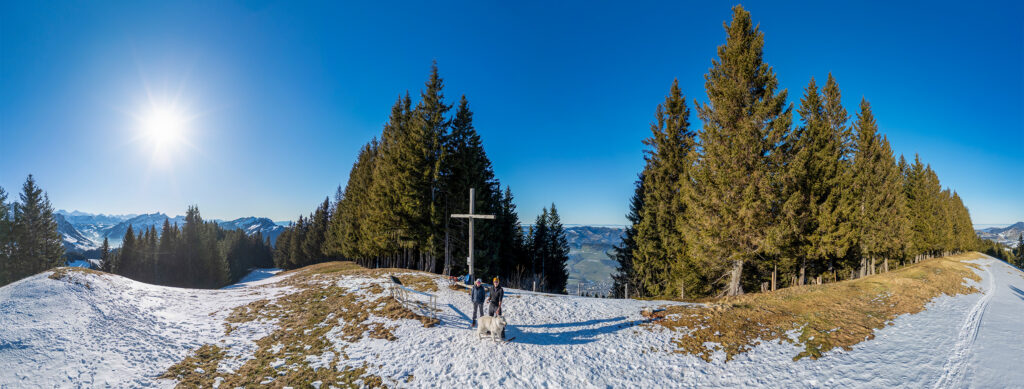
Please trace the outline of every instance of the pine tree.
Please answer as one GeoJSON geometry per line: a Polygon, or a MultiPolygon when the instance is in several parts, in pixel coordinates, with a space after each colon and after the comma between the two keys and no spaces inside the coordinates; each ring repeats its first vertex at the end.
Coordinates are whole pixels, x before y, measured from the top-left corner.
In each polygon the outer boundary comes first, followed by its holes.
{"type": "MultiPolygon", "coordinates": [[[[454,117],[451,122],[451,131],[445,138],[445,156],[441,164],[442,193],[445,198],[441,209],[445,215],[469,213],[469,189],[475,189],[474,212],[482,214],[500,214],[502,204],[500,188],[493,172],[492,164],[485,152],[479,135],[473,124],[473,113],[469,110],[467,98],[462,96],[454,117]]],[[[475,224],[475,248],[476,268],[482,274],[504,274],[508,269],[501,261],[501,246],[500,221],[475,224]]],[[[468,238],[465,218],[448,221],[447,245],[450,258],[466,258],[468,254],[468,238]]],[[[447,265],[454,267],[451,271],[461,274],[465,269],[462,262],[457,260],[447,265]]],[[[444,238],[438,245],[444,245],[444,238]]]]}
{"type": "Polygon", "coordinates": [[[649,149],[645,151],[646,166],[644,170],[645,184],[643,207],[639,210],[642,215],[636,231],[636,250],[633,265],[638,288],[649,296],[682,295],[682,284],[694,285],[687,264],[686,246],[678,227],[686,208],[684,199],[679,194],[680,177],[687,177],[694,141],[694,134],[689,128],[689,109],[675,79],[665,101],[657,107],[654,121],[651,125],[652,136],[644,140],[649,149]]]}
{"type": "MultiPolygon", "coordinates": [[[[1016,256],[1020,262],[1024,262],[1024,233],[1021,233],[1018,238],[1017,248],[1017,252],[1016,256]]],[[[1018,267],[1023,267],[1020,265],[1018,265],[1018,267]]]]}
{"type": "Polygon", "coordinates": [[[727,295],[742,294],[743,265],[752,261],[759,261],[772,250],[767,228],[775,223],[772,218],[776,197],[773,180],[775,175],[777,148],[788,130],[791,120],[791,108],[785,106],[786,91],[777,91],[777,81],[771,68],[763,62],[764,34],[752,24],[749,13],[740,6],[735,6],[732,23],[725,26],[728,36],[726,43],[718,48],[719,60],[712,61],[712,67],[705,76],[709,102],[698,107],[697,112],[704,125],[697,137],[700,141],[697,163],[683,191],[687,194],[686,234],[690,253],[699,267],[711,273],[709,279],[720,279],[719,274],[729,281],[721,287],[727,295]]]}
{"type": "Polygon", "coordinates": [[[498,233],[500,273],[504,279],[516,281],[515,287],[523,288],[523,275],[528,267],[527,256],[525,252],[523,231],[513,199],[513,195],[510,188],[506,186],[505,191],[501,199],[501,205],[495,222],[498,233]]]}
{"type": "Polygon", "coordinates": [[[7,201],[7,192],[0,186],[0,286],[4,285],[12,281],[8,273],[9,266],[11,266],[13,241],[11,213],[11,208],[7,201]]]}
{"type": "Polygon", "coordinates": [[[609,257],[617,262],[618,268],[612,275],[613,283],[611,293],[612,297],[625,297],[627,288],[636,288],[637,283],[634,267],[635,255],[637,248],[636,238],[637,228],[642,220],[641,212],[644,207],[645,177],[642,171],[635,182],[634,194],[631,198],[629,209],[626,218],[629,223],[624,230],[621,242],[611,250],[609,257]]]}
{"type": "Polygon", "coordinates": [[[107,272],[111,272],[111,250],[108,238],[105,236],[103,242],[100,248],[100,270],[107,272]]]}
{"type": "Polygon", "coordinates": [[[545,267],[544,271],[547,282],[547,291],[555,293],[566,293],[566,285],[568,278],[568,274],[566,266],[568,261],[568,255],[570,250],[564,228],[561,221],[554,203],[553,202],[548,213],[546,222],[548,230],[547,239],[547,257],[545,260],[545,267]]]}
{"type": "Polygon", "coordinates": [[[302,245],[302,259],[295,266],[300,267],[320,262],[323,260],[323,254],[322,245],[325,240],[327,228],[330,203],[330,199],[327,197],[315,211],[310,220],[308,232],[305,236],[302,245]]]}
{"type": "Polygon", "coordinates": [[[850,197],[854,199],[852,213],[857,239],[856,243],[861,257],[860,265],[863,270],[868,264],[872,270],[876,258],[883,258],[883,270],[889,270],[889,257],[900,256],[904,244],[908,239],[906,198],[903,192],[903,183],[900,171],[886,138],[877,133],[878,129],[867,99],[862,99],[856,123],[856,149],[853,164],[853,180],[848,189],[850,197]]]}
{"type": "Polygon", "coordinates": [[[29,175],[24,183],[20,197],[20,202],[14,206],[14,217],[12,229],[14,244],[9,275],[11,281],[23,278],[62,264],[64,251],[60,235],[57,231],[57,223],[53,215],[53,210],[47,195],[37,186],[33,176],[29,175]]]}
{"type": "Polygon", "coordinates": [[[550,240],[548,222],[548,212],[546,206],[537,217],[535,223],[530,232],[530,243],[531,269],[532,277],[537,286],[542,290],[547,290],[548,280],[546,276],[546,263],[550,255],[549,251],[551,246],[548,242],[550,240]]]}

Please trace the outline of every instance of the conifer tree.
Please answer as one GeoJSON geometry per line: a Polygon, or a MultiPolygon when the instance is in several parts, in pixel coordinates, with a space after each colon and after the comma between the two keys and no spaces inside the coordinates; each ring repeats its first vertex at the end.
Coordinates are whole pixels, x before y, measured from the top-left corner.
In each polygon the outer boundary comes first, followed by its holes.
{"type": "Polygon", "coordinates": [[[656,110],[655,119],[651,124],[651,136],[643,141],[649,149],[645,151],[646,166],[643,173],[645,178],[643,206],[640,210],[642,216],[636,230],[636,250],[633,265],[638,288],[649,296],[681,296],[683,283],[695,287],[688,265],[685,242],[678,226],[684,216],[686,202],[679,194],[680,177],[687,177],[694,141],[694,134],[689,127],[690,112],[675,79],[668,95],[656,110]]]}
{"type": "MultiPolygon", "coordinates": [[[[524,262],[527,258],[524,251],[524,238],[522,228],[510,188],[506,186],[505,191],[501,198],[501,205],[495,223],[498,231],[497,238],[499,245],[499,273],[506,279],[516,279],[521,282],[523,274],[527,268],[528,263],[524,262]]],[[[520,288],[524,285],[515,285],[520,288]]]]}
{"type": "Polygon", "coordinates": [[[713,274],[708,278],[729,280],[720,288],[728,295],[742,294],[743,264],[760,260],[772,250],[768,236],[768,227],[772,225],[773,206],[777,202],[773,179],[775,175],[777,148],[788,130],[791,119],[791,108],[786,107],[786,90],[778,91],[777,80],[771,68],[763,62],[764,34],[752,24],[749,13],[740,6],[735,6],[732,23],[725,26],[728,37],[726,43],[718,48],[719,59],[712,61],[712,67],[705,76],[709,101],[696,109],[704,127],[698,135],[700,141],[697,163],[684,189],[687,196],[686,233],[690,255],[698,261],[698,266],[713,274]]]}
{"type": "Polygon", "coordinates": [[[629,209],[626,218],[629,223],[624,230],[621,242],[612,249],[609,257],[617,262],[618,268],[612,275],[613,283],[611,293],[612,297],[625,297],[626,289],[630,287],[636,288],[637,283],[634,267],[635,255],[637,248],[636,238],[637,228],[642,220],[641,212],[644,207],[645,177],[642,171],[635,182],[634,194],[631,198],[629,209]]]}
{"type": "Polygon", "coordinates": [[[315,211],[311,218],[307,234],[304,237],[302,251],[302,258],[296,263],[296,267],[306,266],[321,261],[323,254],[322,245],[325,240],[327,228],[330,203],[330,199],[327,197],[315,211]]]}
{"type": "Polygon", "coordinates": [[[566,283],[568,279],[568,274],[566,266],[568,261],[568,255],[570,250],[564,228],[554,203],[552,203],[546,221],[548,231],[546,243],[548,247],[546,251],[548,256],[545,259],[545,277],[547,281],[547,291],[555,293],[566,293],[566,283]]]}
{"type": "Polygon", "coordinates": [[[29,175],[24,183],[20,197],[20,202],[14,206],[12,231],[14,244],[9,275],[12,281],[41,272],[50,268],[61,265],[64,252],[61,237],[57,230],[57,223],[53,216],[53,210],[47,195],[37,186],[33,176],[29,175]]]}
{"type": "Polygon", "coordinates": [[[529,242],[531,261],[531,272],[533,275],[533,279],[541,290],[547,290],[548,281],[546,275],[546,263],[550,255],[549,251],[551,246],[548,243],[550,236],[548,224],[548,212],[545,206],[537,217],[534,225],[531,229],[529,242]]]}
{"type": "Polygon", "coordinates": [[[855,199],[851,214],[856,234],[856,245],[859,249],[861,270],[868,266],[873,270],[875,258],[883,258],[883,270],[889,270],[889,258],[900,255],[904,244],[908,238],[906,198],[903,192],[903,183],[900,171],[886,138],[878,134],[877,125],[873,116],[870,105],[866,99],[862,99],[854,128],[856,132],[855,152],[853,162],[853,180],[848,189],[851,198],[855,199]]]}
{"type": "Polygon", "coordinates": [[[7,201],[7,192],[0,186],[0,286],[4,285],[12,281],[8,274],[8,268],[11,262],[13,233],[12,235],[11,207],[7,201]]]}
{"type": "Polygon", "coordinates": [[[103,242],[100,248],[100,270],[107,272],[111,272],[111,250],[108,238],[105,236],[103,242]]]}

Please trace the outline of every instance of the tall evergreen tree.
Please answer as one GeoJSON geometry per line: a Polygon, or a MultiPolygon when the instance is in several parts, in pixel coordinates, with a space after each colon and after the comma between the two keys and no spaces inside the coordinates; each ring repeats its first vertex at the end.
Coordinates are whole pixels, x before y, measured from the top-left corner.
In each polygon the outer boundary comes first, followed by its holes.
{"type": "MultiPolygon", "coordinates": [[[[501,199],[500,209],[495,221],[499,246],[499,273],[506,279],[516,279],[521,283],[528,267],[527,258],[525,253],[523,232],[516,208],[511,190],[507,185],[501,199]]],[[[515,285],[520,288],[525,285],[515,285]]]]}
{"type": "Polygon", "coordinates": [[[885,137],[879,135],[870,105],[866,99],[862,99],[854,128],[856,132],[856,143],[853,165],[852,184],[846,189],[854,200],[852,216],[856,233],[856,245],[859,249],[861,274],[867,273],[865,269],[874,269],[875,258],[883,258],[883,270],[889,269],[889,258],[899,256],[905,243],[909,238],[906,203],[900,169],[885,137]]]}
{"type": "Polygon", "coordinates": [[[636,257],[637,245],[636,239],[637,229],[642,220],[641,212],[644,207],[645,177],[642,171],[635,182],[634,193],[630,200],[629,212],[625,215],[629,223],[624,230],[621,242],[612,249],[609,257],[617,262],[618,268],[612,275],[612,285],[611,296],[616,297],[626,297],[626,288],[636,288],[637,282],[633,263],[636,257]]]}
{"type": "Polygon", "coordinates": [[[0,285],[4,285],[12,281],[8,273],[8,267],[11,265],[13,241],[11,213],[11,208],[7,200],[7,192],[0,186],[0,285]]]}
{"type": "Polygon", "coordinates": [[[100,270],[107,272],[111,272],[111,250],[108,238],[105,236],[103,242],[100,248],[100,270]]]}
{"type": "Polygon", "coordinates": [[[656,110],[655,119],[651,124],[651,136],[643,141],[648,148],[645,152],[646,166],[644,170],[645,188],[643,206],[640,210],[642,216],[636,230],[636,249],[633,266],[639,289],[649,296],[681,295],[683,284],[694,285],[688,265],[685,242],[678,226],[686,208],[684,199],[679,194],[680,177],[686,177],[694,144],[694,134],[689,127],[690,112],[675,79],[668,95],[656,110]]]}
{"type": "Polygon", "coordinates": [[[62,265],[64,252],[61,237],[57,230],[57,223],[53,215],[53,210],[47,195],[37,186],[33,176],[29,175],[24,183],[20,197],[20,202],[14,206],[12,231],[14,244],[9,275],[12,281],[41,272],[47,269],[62,265]]]}
{"type": "Polygon", "coordinates": [[[725,276],[710,275],[710,279],[727,279],[721,289],[728,295],[742,294],[743,265],[752,261],[761,261],[772,249],[768,234],[769,227],[774,224],[772,207],[777,203],[773,180],[777,169],[775,160],[779,145],[789,128],[792,108],[785,105],[786,90],[778,91],[777,80],[771,68],[763,62],[764,34],[752,24],[749,13],[740,6],[735,6],[731,23],[725,26],[728,37],[726,43],[718,48],[718,57],[705,77],[709,102],[698,107],[698,116],[703,121],[697,162],[689,180],[683,180],[688,203],[685,230],[690,254],[702,269],[725,276]]]}
{"type": "Polygon", "coordinates": [[[544,259],[545,267],[544,271],[547,282],[547,291],[555,293],[566,293],[566,285],[568,278],[567,266],[568,256],[570,250],[564,228],[554,203],[552,203],[548,215],[546,222],[548,230],[547,239],[547,258],[544,259]]]}

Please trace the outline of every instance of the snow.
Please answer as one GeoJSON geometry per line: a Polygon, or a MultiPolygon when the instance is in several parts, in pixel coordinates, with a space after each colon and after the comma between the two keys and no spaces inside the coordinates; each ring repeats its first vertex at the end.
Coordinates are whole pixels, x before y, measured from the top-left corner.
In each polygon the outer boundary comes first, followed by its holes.
{"type": "Polygon", "coordinates": [[[47,271],[0,288],[0,366],[0,388],[12,387],[173,387],[173,381],[154,379],[202,344],[215,343],[243,352],[256,350],[253,341],[273,330],[266,325],[243,326],[225,337],[223,320],[233,307],[258,299],[275,297],[287,292],[288,288],[274,288],[267,280],[255,282],[265,285],[231,290],[201,290],[155,286],[112,275],[99,275],[69,272],[72,282],[50,279],[47,271]]]}
{"type": "MultiPolygon", "coordinates": [[[[1019,327],[1024,317],[1024,273],[1000,261],[988,257],[978,260],[981,294],[936,298],[919,314],[900,316],[869,340],[855,345],[851,351],[834,350],[817,360],[791,360],[801,349],[792,344],[766,343],[726,363],[721,352],[710,362],[676,352],[672,339],[685,334],[646,324],[640,310],[675,303],[660,301],[613,300],[553,295],[508,289],[504,311],[509,324],[506,335],[516,340],[505,344],[477,338],[469,326],[470,305],[467,293],[450,290],[438,279],[439,325],[427,329],[414,320],[393,321],[372,315],[370,320],[393,326],[394,341],[365,337],[354,343],[343,342],[339,331],[327,332],[335,349],[304,356],[304,362],[315,368],[329,367],[333,360],[343,366],[366,367],[390,386],[417,387],[740,387],[1008,387],[1024,381],[1024,370],[1017,367],[1024,352],[1024,334],[1019,327]]],[[[225,336],[222,321],[231,308],[257,299],[278,297],[293,290],[278,285],[277,269],[256,270],[238,284],[221,290],[197,290],[152,286],[113,276],[72,273],[73,282],[48,279],[47,272],[0,288],[0,366],[0,387],[104,386],[123,387],[169,387],[175,382],[154,378],[202,344],[214,343],[227,349],[232,361],[221,365],[217,371],[232,371],[253,354],[255,340],[267,335],[275,325],[265,322],[244,323],[225,336]]],[[[333,282],[373,299],[369,286],[386,282],[380,279],[346,275],[333,282]]],[[[285,359],[271,364],[284,368],[285,359]]]]}

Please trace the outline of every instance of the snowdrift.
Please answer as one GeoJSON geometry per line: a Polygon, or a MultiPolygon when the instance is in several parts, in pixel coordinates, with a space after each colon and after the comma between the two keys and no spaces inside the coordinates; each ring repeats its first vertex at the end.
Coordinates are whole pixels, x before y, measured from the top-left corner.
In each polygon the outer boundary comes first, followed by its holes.
{"type": "Polygon", "coordinates": [[[665,301],[612,300],[543,294],[507,289],[505,310],[510,344],[478,339],[468,327],[471,310],[466,292],[439,277],[397,269],[366,270],[350,264],[326,264],[271,276],[272,272],[258,272],[237,285],[220,290],[197,290],[154,286],[99,272],[64,269],[43,273],[0,288],[0,378],[0,387],[107,386],[117,387],[234,386],[240,383],[265,387],[353,385],[400,387],[496,386],[501,387],[821,387],[1006,387],[1024,381],[1024,371],[1013,365],[1024,355],[1024,336],[1018,324],[1024,319],[1024,274],[998,260],[980,256],[975,262],[980,282],[968,281],[979,293],[934,298],[921,313],[899,316],[869,339],[846,349],[836,348],[815,359],[792,359],[804,349],[794,343],[762,342],[726,361],[725,352],[717,351],[707,359],[684,351],[678,341],[693,329],[669,329],[640,314],[642,310],[685,304],[665,301]],[[407,286],[436,296],[436,310],[412,300],[400,305],[391,298],[389,275],[397,275],[407,286]]]}

